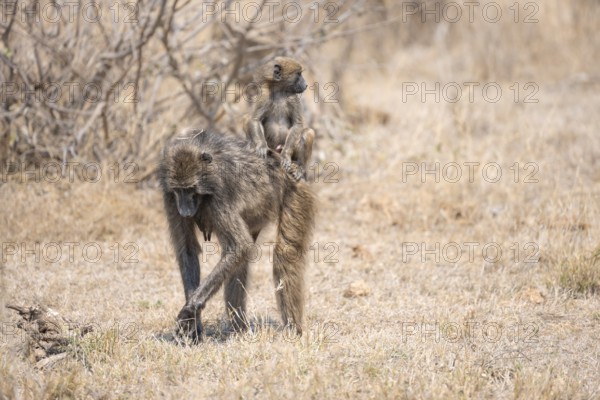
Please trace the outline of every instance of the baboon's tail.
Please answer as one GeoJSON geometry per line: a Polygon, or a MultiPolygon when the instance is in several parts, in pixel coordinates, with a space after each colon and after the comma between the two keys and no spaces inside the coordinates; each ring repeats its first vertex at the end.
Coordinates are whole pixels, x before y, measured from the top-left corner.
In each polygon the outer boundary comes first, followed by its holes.
{"type": "Polygon", "coordinates": [[[277,231],[277,237],[274,252],[273,266],[277,300],[284,324],[293,324],[298,333],[302,333],[302,325],[304,302],[304,275],[306,256],[313,230],[316,206],[316,199],[313,192],[306,182],[299,182],[289,183],[284,196],[277,231]]]}

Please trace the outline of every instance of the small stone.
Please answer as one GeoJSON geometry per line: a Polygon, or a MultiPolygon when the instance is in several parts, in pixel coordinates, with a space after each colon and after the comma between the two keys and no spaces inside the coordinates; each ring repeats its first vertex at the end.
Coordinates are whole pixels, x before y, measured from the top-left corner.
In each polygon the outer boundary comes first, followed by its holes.
{"type": "Polygon", "coordinates": [[[545,296],[538,290],[533,288],[529,288],[524,290],[521,292],[521,299],[523,299],[535,304],[540,304],[544,302],[545,300],[545,296]]]}
{"type": "Polygon", "coordinates": [[[372,253],[365,247],[361,245],[356,245],[352,247],[352,258],[359,258],[357,259],[368,261],[373,259],[372,253]]]}
{"type": "Polygon", "coordinates": [[[367,296],[371,293],[370,287],[363,281],[358,281],[351,283],[344,293],[344,297],[349,298],[353,298],[367,296]]]}

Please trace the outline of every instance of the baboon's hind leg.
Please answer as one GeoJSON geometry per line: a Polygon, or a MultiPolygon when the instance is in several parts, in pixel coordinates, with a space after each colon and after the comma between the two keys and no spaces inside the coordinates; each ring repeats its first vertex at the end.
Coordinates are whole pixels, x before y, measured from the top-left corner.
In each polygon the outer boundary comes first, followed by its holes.
{"type": "Polygon", "coordinates": [[[290,257],[276,245],[275,249],[274,264],[273,271],[276,295],[278,306],[281,313],[283,323],[287,327],[294,328],[298,334],[302,334],[302,323],[304,307],[304,267],[301,268],[295,263],[290,262],[290,257]]]}
{"type": "Polygon", "coordinates": [[[295,328],[298,334],[302,334],[302,330],[304,307],[304,275],[306,254],[314,221],[314,212],[315,200],[306,183],[300,182],[289,188],[285,196],[278,226],[276,243],[274,251],[273,270],[277,301],[282,317],[283,322],[287,327],[295,328]]]}
{"type": "Polygon", "coordinates": [[[292,171],[292,175],[298,180],[302,178],[305,179],[307,178],[307,172],[312,155],[314,139],[315,139],[315,133],[313,129],[308,128],[304,128],[301,135],[300,139],[293,154],[292,160],[297,163],[299,168],[295,171],[292,171]]]}

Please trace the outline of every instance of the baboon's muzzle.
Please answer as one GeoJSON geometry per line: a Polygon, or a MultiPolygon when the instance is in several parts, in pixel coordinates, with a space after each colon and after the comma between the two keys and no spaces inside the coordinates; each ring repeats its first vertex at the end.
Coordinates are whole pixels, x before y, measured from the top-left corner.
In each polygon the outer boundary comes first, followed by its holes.
{"type": "Polygon", "coordinates": [[[182,217],[187,218],[193,217],[197,212],[201,202],[201,196],[196,193],[179,193],[175,191],[177,207],[179,213],[182,217]]]}

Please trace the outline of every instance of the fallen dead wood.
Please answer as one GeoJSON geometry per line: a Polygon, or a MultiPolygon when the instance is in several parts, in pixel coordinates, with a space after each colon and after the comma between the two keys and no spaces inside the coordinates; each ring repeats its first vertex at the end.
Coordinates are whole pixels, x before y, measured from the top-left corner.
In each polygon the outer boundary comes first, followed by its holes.
{"type": "Polygon", "coordinates": [[[27,334],[27,342],[26,349],[28,357],[35,363],[37,368],[44,369],[52,368],[57,363],[67,359],[70,353],[74,354],[77,347],[78,340],[87,334],[93,331],[93,327],[75,322],[64,317],[54,310],[43,305],[21,306],[9,304],[5,307],[16,311],[21,318],[17,324],[18,328],[22,329],[27,334]]]}

